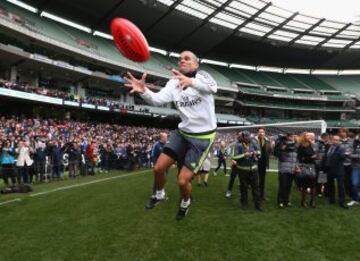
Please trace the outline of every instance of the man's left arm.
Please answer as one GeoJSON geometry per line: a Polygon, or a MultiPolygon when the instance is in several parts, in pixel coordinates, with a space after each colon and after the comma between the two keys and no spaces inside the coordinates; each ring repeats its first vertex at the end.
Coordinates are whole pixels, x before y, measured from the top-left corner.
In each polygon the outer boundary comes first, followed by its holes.
{"type": "Polygon", "coordinates": [[[215,80],[213,79],[211,75],[204,71],[199,71],[196,75],[196,77],[192,79],[192,87],[202,93],[215,94],[217,91],[217,84],[215,80]]]}

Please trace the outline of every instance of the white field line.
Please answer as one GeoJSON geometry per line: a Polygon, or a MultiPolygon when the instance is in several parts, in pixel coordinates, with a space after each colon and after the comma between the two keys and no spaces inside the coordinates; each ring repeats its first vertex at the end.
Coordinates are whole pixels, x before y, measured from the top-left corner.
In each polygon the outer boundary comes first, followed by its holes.
{"type": "MultiPolygon", "coordinates": [[[[100,179],[82,183],[81,184],[77,184],[61,187],[46,191],[30,194],[29,197],[35,197],[52,193],[54,192],[66,190],[74,188],[79,187],[85,186],[102,182],[117,179],[124,178],[129,176],[142,174],[150,171],[148,170],[144,170],[142,171],[134,172],[117,176],[100,179]]],[[[20,202],[21,200],[20,198],[16,198],[14,199],[2,202],[0,202],[0,206],[3,205],[15,202],[20,202]]]]}
{"type": "Polygon", "coordinates": [[[20,198],[16,198],[14,199],[2,202],[0,202],[0,206],[15,202],[19,202],[22,200],[20,198]]]}
{"type": "Polygon", "coordinates": [[[105,178],[92,181],[86,182],[80,184],[76,184],[62,187],[57,188],[47,191],[36,193],[31,194],[28,196],[32,197],[36,197],[42,195],[44,195],[55,192],[60,191],[71,189],[73,188],[85,186],[111,180],[116,179],[127,177],[129,176],[142,174],[150,171],[148,170],[142,170],[144,171],[135,172],[112,177],[105,178]]]}
{"type": "MultiPolygon", "coordinates": [[[[267,172],[278,172],[278,169],[267,169],[267,172]]],[[[212,164],[211,169],[216,169],[217,166],[213,165],[212,164]]],[[[228,167],[225,169],[230,170],[231,170],[231,167],[228,167]]],[[[218,169],[220,170],[224,169],[222,168],[218,169]]]]}

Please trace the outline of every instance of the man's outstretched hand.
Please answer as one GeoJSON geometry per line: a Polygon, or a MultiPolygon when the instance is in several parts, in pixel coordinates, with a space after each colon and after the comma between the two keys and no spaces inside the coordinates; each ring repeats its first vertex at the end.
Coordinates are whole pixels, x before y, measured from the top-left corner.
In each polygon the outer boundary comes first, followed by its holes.
{"type": "Polygon", "coordinates": [[[130,91],[131,94],[136,93],[143,94],[145,91],[146,86],[145,81],[147,74],[148,73],[144,73],[141,78],[142,79],[137,79],[129,72],[127,73],[128,77],[124,77],[125,81],[126,81],[125,86],[132,89],[130,91]]]}
{"type": "Polygon", "coordinates": [[[192,85],[192,79],[186,76],[178,71],[174,69],[171,70],[174,75],[174,78],[179,80],[179,87],[183,90],[192,85]]]}

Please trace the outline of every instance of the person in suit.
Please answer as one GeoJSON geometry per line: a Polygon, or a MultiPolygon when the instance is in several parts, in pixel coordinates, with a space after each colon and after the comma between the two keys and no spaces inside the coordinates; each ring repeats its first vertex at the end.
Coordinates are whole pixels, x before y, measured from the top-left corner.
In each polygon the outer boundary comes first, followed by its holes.
{"type": "Polygon", "coordinates": [[[269,159],[271,152],[271,144],[269,140],[266,136],[266,132],[264,127],[259,127],[256,139],[258,145],[260,149],[261,154],[259,159],[258,162],[259,184],[260,196],[261,200],[268,200],[265,196],[265,189],[266,175],[266,171],[269,167],[269,159]]]}
{"type": "Polygon", "coordinates": [[[328,187],[327,185],[329,202],[331,204],[335,204],[335,180],[337,180],[337,185],[339,201],[338,202],[340,207],[344,208],[348,207],[345,204],[345,196],[344,177],[345,175],[344,162],[346,159],[346,152],[344,148],[340,146],[341,142],[340,137],[335,134],[332,139],[332,144],[329,149],[325,157],[325,166],[328,176],[328,187]]]}

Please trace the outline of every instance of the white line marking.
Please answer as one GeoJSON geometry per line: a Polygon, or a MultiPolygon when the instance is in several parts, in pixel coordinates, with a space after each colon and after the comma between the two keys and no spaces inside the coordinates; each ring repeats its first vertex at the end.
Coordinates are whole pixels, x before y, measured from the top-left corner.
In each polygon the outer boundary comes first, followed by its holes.
{"type": "MultiPolygon", "coordinates": [[[[149,172],[149,170],[143,170],[143,171],[128,173],[130,174],[122,174],[122,175],[105,178],[91,181],[78,184],[61,187],[57,188],[47,191],[30,194],[29,197],[35,197],[59,191],[67,190],[73,188],[80,187],[84,186],[98,183],[110,180],[122,178],[134,175],[144,174],[143,173],[149,172]]],[[[15,202],[19,202],[23,200],[19,198],[16,198],[14,199],[2,202],[0,202],[0,206],[7,204],[9,204],[15,202]]]]}
{"type": "Polygon", "coordinates": [[[56,188],[52,190],[41,192],[35,193],[28,195],[31,197],[35,197],[59,191],[67,190],[73,188],[80,187],[92,184],[94,184],[110,180],[127,177],[129,176],[142,174],[148,172],[149,172],[149,170],[145,170],[143,171],[135,172],[112,177],[105,178],[87,182],[79,184],[72,185],[56,188]]]}
{"type": "Polygon", "coordinates": [[[20,198],[16,198],[14,199],[2,202],[0,202],[0,206],[3,205],[15,202],[19,202],[22,200],[20,198]]]}
{"type": "MultiPolygon", "coordinates": [[[[278,172],[278,169],[267,169],[267,172],[278,172]]],[[[211,166],[211,169],[216,169],[217,166],[211,166]]],[[[227,167],[227,170],[231,170],[231,167],[227,167]]],[[[224,169],[222,168],[218,169],[220,170],[224,169]]]]}

